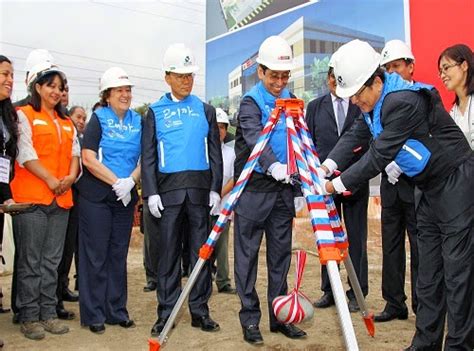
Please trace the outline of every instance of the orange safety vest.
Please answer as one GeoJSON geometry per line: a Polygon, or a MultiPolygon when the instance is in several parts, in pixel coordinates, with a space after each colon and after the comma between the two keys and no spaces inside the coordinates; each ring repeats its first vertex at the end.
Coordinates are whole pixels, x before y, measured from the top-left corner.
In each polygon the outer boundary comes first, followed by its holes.
{"type": "MultiPolygon", "coordinates": [[[[32,132],[32,140],[33,146],[43,167],[52,175],[57,178],[61,179],[68,175],[72,159],[72,150],[74,134],[74,127],[72,121],[68,119],[62,119],[55,112],[55,116],[60,128],[61,139],[58,138],[58,130],[57,126],[51,117],[45,111],[37,112],[29,105],[20,107],[20,109],[26,116],[30,124],[32,132]]],[[[36,204],[49,205],[56,199],[58,206],[67,209],[73,207],[72,192],[70,188],[64,195],[57,196],[51,191],[46,183],[25,168],[19,166],[18,162],[15,162],[15,176],[11,183],[12,194],[15,202],[30,202],[36,204]]]]}

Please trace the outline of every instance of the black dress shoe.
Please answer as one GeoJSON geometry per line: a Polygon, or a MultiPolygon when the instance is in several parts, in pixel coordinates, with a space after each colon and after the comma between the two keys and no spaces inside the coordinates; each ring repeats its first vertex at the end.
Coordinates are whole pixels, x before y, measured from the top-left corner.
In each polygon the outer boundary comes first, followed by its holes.
{"type": "Polygon", "coordinates": [[[259,345],[263,344],[263,338],[259,329],[259,325],[250,325],[246,327],[242,327],[243,331],[244,340],[249,343],[255,345],[259,345]]]}
{"type": "Polygon", "coordinates": [[[360,311],[360,309],[359,307],[356,299],[349,299],[348,306],[349,311],[352,313],[354,313],[360,311]]]}
{"type": "Polygon", "coordinates": [[[335,303],[333,295],[330,293],[324,293],[322,297],[317,301],[314,304],[315,307],[320,308],[326,308],[336,304],[335,303]]]}
{"type": "Polygon", "coordinates": [[[218,288],[218,293],[232,294],[236,294],[237,292],[235,288],[233,288],[229,285],[225,285],[224,287],[220,288],[218,288]]]}
{"type": "Polygon", "coordinates": [[[75,313],[71,311],[66,310],[62,304],[61,302],[56,308],[57,317],[60,319],[65,320],[71,320],[75,318],[75,313]]]}
{"type": "Polygon", "coordinates": [[[287,337],[292,339],[296,339],[303,338],[307,336],[306,332],[292,324],[278,324],[277,326],[273,327],[270,328],[270,331],[274,333],[279,332],[283,334],[287,337]]]}
{"type": "Polygon", "coordinates": [[[152,281],[148,282],[146,286],[143,289],[144,292],[151,292],[156,290],[157,288],[157,283],[155,282],[150,282],[152,281]]]}
{"type": "Polygon", "coordinates": [[[93,324],[89,326],[90,331],[97,334],[103,334],[105,331],[105,325],[103,324],[93,324]]]}
{"type": "Polygon", "coordinates": [[[13,313],[12,319],[12,323],[15,324],[19,324],[20,322],[19,317],[19,313],[13,313]]]}
{"type": "Polygon", "coordinates": [[[128,329],[129,328],[135,328],[136,326],[136,325],[133,320],[128,319],[120,322],[118,324],[120,327],[128,329]]]}
{"type": "Polygon", "coordinates": [[[66,288],[63,293],[62,296],[62,301],[73,302],[77,302],[79,299],[79,294],[72,291],[67,288],[66,288]]]}
{"type": "Polygon", "coordinates": [[[155,337],[158,337],[164,328],[168,318],[158,318],[151,330],[151,335],[155,337]]]}
{"type": "Polygon", "coordinates": [[[209,315],[205,316],[198,316],[192,315],[192,319],[191,326],[193,327],[197,327],[201,328],[201,330],[208,332],[213,332],[221,330],[219,324],[212,320],[209,315]]]}
{"type": "Polygon", "coordinates": [[[409,311],[405,310],[403,311],[391,313],[386,311],[383,311],[379,314],[374,317],[374,321],[377,322],[385,322],[390,321],[396,319],[402,320],[406,320],[408,317],[408,312],[409,311]]]}

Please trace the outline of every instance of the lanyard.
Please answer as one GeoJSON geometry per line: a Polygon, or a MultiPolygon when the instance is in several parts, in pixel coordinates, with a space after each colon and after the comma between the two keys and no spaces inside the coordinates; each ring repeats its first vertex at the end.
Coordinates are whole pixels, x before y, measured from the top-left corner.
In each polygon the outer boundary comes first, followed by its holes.
{"type": "Polygon", "coordinates": [[[5,125],[3,121],[3,116],[0,116],[0,128],[2,132],[3,139],[2,140],[2,153],[4,157],[6,154],[6,139],[7,137],[5,129],[5,125]]]}

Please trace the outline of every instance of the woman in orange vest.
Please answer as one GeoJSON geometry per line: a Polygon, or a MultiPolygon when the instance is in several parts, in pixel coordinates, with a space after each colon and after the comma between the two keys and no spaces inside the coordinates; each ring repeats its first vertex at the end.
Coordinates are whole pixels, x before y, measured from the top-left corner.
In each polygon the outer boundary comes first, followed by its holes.
{"type": "Polygon", "coordinates": [[[22,203],[34,203],[32,208],[15,216],[13,220],[13,225],[18,259],[16,268],[18,283],[17,305],[19,309],[22,334],[29,339],[38,340],[45,337],[45,331],[55,334],[63,334],[70,330],[58,321],[56,313],[56,303],[57,269],[62,256],[69,212],[73,204],[71,187],[78,173],[80,152],[75,129],[72,122],[62,112],[60,102],[61,94],[64,87],[64,75],[48,61],[34,66],[29,75],[27,84],[31,94],[30,103],[18,109],[19,128],[18,155],[15,164],[15,177],[11,184],[14,201],[22,203]]]}

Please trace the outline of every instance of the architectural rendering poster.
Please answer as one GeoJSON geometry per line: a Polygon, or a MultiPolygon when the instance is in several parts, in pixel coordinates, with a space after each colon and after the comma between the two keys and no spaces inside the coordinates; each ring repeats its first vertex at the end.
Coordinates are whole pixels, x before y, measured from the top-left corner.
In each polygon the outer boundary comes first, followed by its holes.
{"type": "Polygon", "coordinates": [[[287,1],[255,0],[239,1],[221,0],[208,2],[207,14],[206,71],[206,100],[227,110],[231,118],[235,117],[241,98],[257,81],[256,60],[259,46],[266,37],[273,35],[281,35],[292,46],[296,67],[291,73],[288,87],[296,96],[303,99],[307,102],[327,92],[326,79],[329,59],[332,53],[345,43],[356,38],[367,41],[380,52],[387,41],[393,39],[406,40],[404,9],[404,0],[371,0],[365,1],[343,0],[299,1],[287,1]]]}

